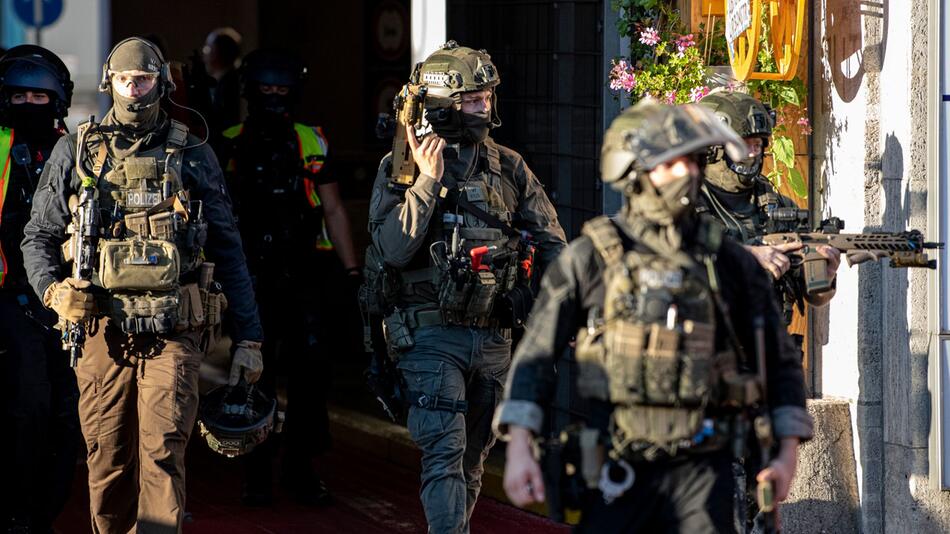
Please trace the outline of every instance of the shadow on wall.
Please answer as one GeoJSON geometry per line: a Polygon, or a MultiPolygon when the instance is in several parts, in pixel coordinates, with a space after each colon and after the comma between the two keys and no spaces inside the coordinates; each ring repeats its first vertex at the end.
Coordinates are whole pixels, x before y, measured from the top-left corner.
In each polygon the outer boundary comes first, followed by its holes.
{"type": "MultiPolygon", "coordinates": [[[[859,392],[857,415],[857,428],[860,441],[861,477],[865,529],[878,527],[888,532],[911,532],[919,526],[919,504],[911,493],[911,475],[926,477],[929,471],[926,448],[930,417],[930,395],[927,389],[927,354],[915,353],[911,347],[911,333],[907,318],[908,308],[909,272],[905,269],[892,269],[882,262],[862,264],[859,268],[858,344],[859,392]]],[[[911,180],[904,177],[904,149],[895,135],[887,134],[880,160],[867,162],[868,218],[881,220],[881,224],[865,227],[864,232],[888,232],[901,231],[908,227],[913,206],[926,205],[926,191],[911,191],[911,180]]]]}
{"type": "Polygon", "coordinates": [[[852,102],[861,87],[868,61],[878,66],[883,63],[887,38],[888,0],[827,0],[824,21],[824,35],[828,61],[835,88],[840,98],[845,102],[852,102]],[[868,17],[883,18],[882,38],[880,43],[868,44],[864,42],[864,25],[868,17]]]}

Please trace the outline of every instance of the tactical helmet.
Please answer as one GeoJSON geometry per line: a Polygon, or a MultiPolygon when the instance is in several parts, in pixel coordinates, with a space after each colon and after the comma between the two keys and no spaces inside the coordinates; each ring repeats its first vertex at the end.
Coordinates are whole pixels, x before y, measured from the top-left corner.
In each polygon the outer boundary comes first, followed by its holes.
{"type": "Polygon", "coordinates": [[[239,71],[243,96],[248,100],[249,114],[254,115],[264,112],[283,114],[291,113],[299,100],[302,86],[307,74],[307,69],[302,62],[289,52],[274,50],[262,49],[253,51],[244,57],[239,71]],[[289,92],[285,95],[270,94],[266,96],[257,90],[259,85],[271,85],[289,87],[289,92]]]}
{"type": "Polygon", "coordinates": [[[696,153],[705,153],[709,146],[724,145],[727,153],[737,158],[744,157],[747,152],[744,141],[706,109],[695,104],[672,106],[666,105],[649,98],[645,98],[616,117],[605,134],[601,157],[601,175],[604,182],[625,193],[642,173],[653,169],[659,165],[681,156],[696,153]]]}
{"type": "Polygon", "coordinates": [[[750,188],[761,172],[764,162],[764,153],[775,122],[775,113],[767,106],[750,95],[736,92],[718,92],[706,96],[700,101],[701,105],[711,110],[726,124],[744,138],[758,137],[763,139],[762,152],[750,157],[748,149],[740,159],[733,158],[715,148],[710,151],[709,160],[711,165],[706,174],[707,181],[727,191],[737,191],[750,188]]]}
{"type": "Polygon", "coordinates": [[[276,400],[269,398],[253,385],[246,384],[242,381],[236,386],[224,386],[213,389],[202,397],[198,417],[200,432],[212,450],[228,457],[235,457],[248,453],[265,440],[275,425],[276,400]]]}
{"type": "Polygon", "coordinates": [[[413,83],[427,85],[429,93],[438,96],[458,98],[461,93],[495,88],[501,81],[489,54],[484,50],[477,50],[459,45],[455,40],[449,40],[422,62],[416,65],[411,77],[413,83]]]}
{"type": "MultiPolygon", "coordinates": [[[[260,84],[284,86],[295,88],[301,85],[307,74],[307,68],[295,57],[289,53],[277,50],[260,49],[252,52],[244,57],[240,69],[242,83],[252,82],[260,84]]],[[[248,89],[245,84],[244,91],[248,89]]]]}
{"type": "MultiPolygon", "coordinates": [[[[67,68],[60,58],[51,51],[36,45],[20,45],[10,49],[0,57],[0,88],[7,90],[12,88],[41,90],[49,94],[53,103],[56,118],[61,119],[67,115],[71,100],[74,86],[67,68]]],[[[0,115],[8,104],[3,98],[0,102],[0,115]]]]}
{"type": "Polygon", "coordinates": [[[700,104],[714,112],[722,121],[733,129],[742,137],[758,136],[767,139],[771,136],[775,121],[775,112],[754,97],[743,93],[735,92],[717,92],[708,95],[701,100],[700,104]]]}

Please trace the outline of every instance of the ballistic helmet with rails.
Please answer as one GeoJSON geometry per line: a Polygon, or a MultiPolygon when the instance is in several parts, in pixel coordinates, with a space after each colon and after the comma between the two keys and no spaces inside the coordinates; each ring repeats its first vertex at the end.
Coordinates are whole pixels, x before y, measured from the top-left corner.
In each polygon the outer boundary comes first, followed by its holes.
{"type": "Polygon", "coordinates": [[[275,429],[276,400],[269,398],[254,385],[250,385],[242,380],[237,386],[221,386],[210,391],[201,398],[198,421],[200,432],[214,452],[230,457],[235,457],[248,453],[265,440],[271,431],[275,429]]]}

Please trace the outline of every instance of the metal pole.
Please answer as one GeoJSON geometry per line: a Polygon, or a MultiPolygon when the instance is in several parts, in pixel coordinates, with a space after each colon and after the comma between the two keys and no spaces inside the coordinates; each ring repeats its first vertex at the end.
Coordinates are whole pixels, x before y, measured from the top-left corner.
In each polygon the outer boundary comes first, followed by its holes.
{"type": "Polygon", "coordinates": [[[35,40],[37,46],[42,46],[41,32],[43,15],[43,5],[42,7],[43,0],[33,0],[33,17],[35,29],[35,40]]]}

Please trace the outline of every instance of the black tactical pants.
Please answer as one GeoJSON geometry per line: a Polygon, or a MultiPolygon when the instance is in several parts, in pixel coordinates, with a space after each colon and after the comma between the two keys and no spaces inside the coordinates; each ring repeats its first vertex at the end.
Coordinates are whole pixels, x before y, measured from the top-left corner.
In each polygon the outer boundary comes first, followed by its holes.
{"type": "Polygon", "coordinates": [[[733,518],[734,483],[731,454],[723,452],[681,457],[647,463],[643,462],[634,464],[635,480],[633,487],[607,506],[599,492],[591,492],[583,506],[581,522],[575,529],[576,533],[606,534],[623,533],[676,533],[693,534],[716,533],[736,533],[733,518]]]}
{"type": "Polygon", "coordinates": [[[422,466],[420,494],[430,534],[468,534],[469,522],[482,486],[483,465],[495,440],[491,427],[492,416],[502,397],[502,389],[511,361],[511,339],[507,330],[480,328],[430,326],[416,329],[413,333],[415,346],[401,355],[397,365],[411,394],[422,395],[431,400],[437,399],[438,406],[409,405],[407,424],[410,435],[422,453],[422,466]],[[467,406],[464,413],[447,405],[463,400],[467,406]]]}
{"type": "Polygon", "coordinates": [[[61,348],[58,331],[51,329],[56,320],[55,314],[44,308],[30,288],[24,287],[22,291],[0,288],[0,370],[3,380],[3,436],[0,456],[3,466],[4,484],[9,492],[0,509],[0,528],[8,527],[3,522],[12,521],[11,525],[28,526],[32,532],[47,532],[68,498],[76,463],[80,435],[77,411],[78,393],[75,375],[68,365],[68,356],[61,348]]]}

